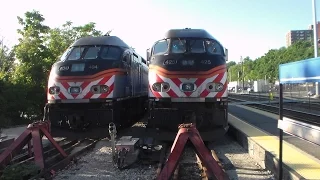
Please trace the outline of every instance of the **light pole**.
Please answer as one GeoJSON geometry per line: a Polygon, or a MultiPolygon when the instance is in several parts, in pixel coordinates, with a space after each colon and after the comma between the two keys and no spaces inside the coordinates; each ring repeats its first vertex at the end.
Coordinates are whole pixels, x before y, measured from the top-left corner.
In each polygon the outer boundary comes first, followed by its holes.
{"type": "Polygon", "coordinates": [[[318,40],[317,29],[317,25],[316,10],[316,4],[315,0],[312,0],[313,14],[313,24],[314,28],[313,26],[314,40],[314,57],[318,57],[318,40]]]}
{"type": "Polygon", "coordinates": [[[244,62],[242,58],[242,57],[241,55],[240,60],[242,63],[242,74],[241,72],[242,76],[242,93],[244,93],[244,62]]]}
{"type": "MultiPolygon", "coordinates": [[[[314,41],[314,56],[315,58],[318,57],[318,43],[317,26],[316,9],[316,1],[314,0],[312,0],[313,16],[313,25],[314,41]]],[[[316,81],[315,86],[316,87],[315,92],[316,96],[319,96],[320,91],[319,93],[320,88],[319,87],[319,83],[317,82],[316,81]]]]}

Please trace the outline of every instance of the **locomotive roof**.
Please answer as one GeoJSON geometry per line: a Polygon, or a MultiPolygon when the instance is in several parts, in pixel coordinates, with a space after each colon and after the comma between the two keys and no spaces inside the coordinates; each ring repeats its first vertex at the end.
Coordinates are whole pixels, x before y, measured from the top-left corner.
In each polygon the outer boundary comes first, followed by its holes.
{"type": "Polygon", "coordinates": [[[94,45],[105,45],[120,46],[126,48],[130,48],[125,42],[118,37],[116,36],[101,36],[95,37],[87,36],[89,37],[84,37],[79,39],[74,42],[71,46],[77,46],[94,45]]]}
{"type": "Polygon", "coordinates": [[[205,30],[203,29],[193,29],[187,28],[185,29],[171,29],[166,32],[165,35],[164,39],[169,38],[180,38],[189,37],[200,38],[204,38],[216,40],[214,37],[205,30]]]}

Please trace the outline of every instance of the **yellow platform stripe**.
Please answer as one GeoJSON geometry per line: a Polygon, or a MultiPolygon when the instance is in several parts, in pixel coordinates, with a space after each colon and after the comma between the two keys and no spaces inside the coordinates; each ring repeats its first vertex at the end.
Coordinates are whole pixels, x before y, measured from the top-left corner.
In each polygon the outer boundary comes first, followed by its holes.
{"type": "MultiPolygon", "coordinates": [[[[283,163],[296,171],[300,175],[306,179],[320,179],[320,163],[310,157],[310,155],[304,153],[292,145],[284,141],[283,142],[283,163]]],[[[234,117],[228,119],[230,124],[241,131],[243,133],[247,135],[247,137],[253,140],[263,148],[271,153],[279,160],[279,138],[263,131],[256,127],[241,120],[233,115],[230,114],[228,115],[234,117]]],[[[319,149],[320,152],[320,146],[319,149]]]]}

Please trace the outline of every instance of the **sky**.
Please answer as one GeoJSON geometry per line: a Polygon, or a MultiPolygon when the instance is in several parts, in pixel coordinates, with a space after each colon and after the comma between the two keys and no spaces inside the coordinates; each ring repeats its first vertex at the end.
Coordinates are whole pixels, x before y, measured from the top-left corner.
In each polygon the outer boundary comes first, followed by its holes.
{"type": "MultiPolygon", "coordinates": [[[[269,49],[277,49],[286,45],[286,33],[293,30],[307,29],[309,25],[313,24],[312,0],[196,0],[99,0],[89,1],[61,0],[11,0],[1,3],[0,20],[0,38],[3,37],[6,45],[11,46],[17,43],[18,36],[17,31],[21,26],[18,23],[17,16],[24,17],[24,12],[35,10],[39,11],[45,19],[44,24],[52,28],[59,27],[67,21],[71,21],[76,25],[83,25],[89,22],[96,22],[96,29],[105,33],[111,29],[113,29],[111,34],[119,37],[124,40],[127,44],[135,48],[138,54],[145,57],[147,49],[151,47],[155,41],[162,39],[165,32],[170,29],[179,28],[194,28],[205,29],[228,49],[229,57],[229,61],[240,62],[240,56],[244,57],[248,56],[253,60],[267,53],[269,49]]],[[[319,14],[320,2],[318,0],[317,9],[319,14]]],[[[316,17],[320,21],[319,15],[316,17]]]]}

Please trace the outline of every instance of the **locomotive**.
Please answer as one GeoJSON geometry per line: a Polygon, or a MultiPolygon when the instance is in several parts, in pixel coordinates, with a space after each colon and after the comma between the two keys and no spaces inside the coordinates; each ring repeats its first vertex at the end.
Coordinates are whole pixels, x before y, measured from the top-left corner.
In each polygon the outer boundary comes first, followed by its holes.
{"type": "Polygon", "coordinates": [[[228,50],[222,46],[220,42],[211,35],[205,29],[193,29],[187,28],[185,29],[171,29],[166,32],[164,38],[155,42],[151,48],[147,50],[147,62],[149,69],[149,73],[148,77],[149,81],[149,108],[148,123],[147,127],[156,129],[160,132],[177,132],[178,125],[184,123],[195,123],[204,141],[211,141],[224,135],[228,129],[228,112],[227,71],[226,62],[228,59],[228,50]]]}
{"type": "Polygon", "coordinates": [[[52,126],[60,127],[70,129],[83,129],[108,126],[109,122],[114,122],[118,127],[134,121],[138,117],[146,113],[148,100],[148,67],[145,59],[139,55],[121,39],[117,36],[103,35],[105,36],[93,37],[89,36],[78,39],[65,51],[57,62],[53,64],[48,81],[47,103],[45,108],[46,112],[46,118],[51,122],[52,126]]]}

